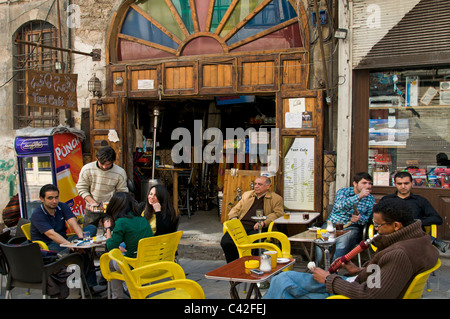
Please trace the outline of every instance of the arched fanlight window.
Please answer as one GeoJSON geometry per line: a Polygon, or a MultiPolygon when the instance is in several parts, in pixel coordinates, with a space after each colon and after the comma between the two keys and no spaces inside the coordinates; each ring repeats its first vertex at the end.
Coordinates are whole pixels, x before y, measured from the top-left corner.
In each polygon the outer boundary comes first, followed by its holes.
{"type": "Polygon", "coordinates": [[[282,50],[303,47],[303,43],[296,9],[289,0],[140,0],[130,4],[125,14],[118,33],[118,60],[122,61],[194,55],[216,54],[272,50],[282,50]]]}

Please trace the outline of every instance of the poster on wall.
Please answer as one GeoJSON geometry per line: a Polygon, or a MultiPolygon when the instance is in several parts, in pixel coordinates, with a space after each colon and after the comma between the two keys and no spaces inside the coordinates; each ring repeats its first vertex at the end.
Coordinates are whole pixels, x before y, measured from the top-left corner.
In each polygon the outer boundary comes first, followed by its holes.
{"type": "Polygon", "coordinates": [[[78,180],[79,174],[83,165],[82,151],[81,142],[78,137],[72,134],[53,134],[54,156],[56,172],[57,185],[60,191],[60,200],[68,205],[76,216],[83,216],[85,212],[85,202],[83,198],[79,196],[76,187],[78,180]]]}
{"type": "Polygon", "coordinates": [[[314,182],[315,152],[314,145],[316,140],[312,137],[310,138],[285,138],[284,177],[284,204],[286,209],[293,210],[314,210],[314,191],[315,187],[314,182]]]}
{"type": "Polygon", "coordinates": [[[285,127],[288,128],[302,128],[302,114],[305,112],[306,108],[305,98],[291,98],[293,99],[289,99],[289,112],[285,112],[285,127]]]}

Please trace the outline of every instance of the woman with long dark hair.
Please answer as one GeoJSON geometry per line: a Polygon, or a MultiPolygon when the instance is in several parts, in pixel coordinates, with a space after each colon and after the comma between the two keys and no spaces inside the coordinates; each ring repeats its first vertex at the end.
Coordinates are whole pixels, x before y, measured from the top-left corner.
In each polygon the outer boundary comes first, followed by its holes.
{"type": "Polygon", "coordinates": [[[157,184],[157,185],[152,186],[149,190],[143,215],[150,224],[155,235],[161,235],[169,233],[174,225],[177,217],[170,198],[170,195],[165,187],[162,185],[157,184]]]}
{"type": "MultiPolygon", "coordinates": [[[[106,238],[106,247],[108,251],[117,248],[121,249],[125,256],[130,257],[136,257],[139,240],[145,238],[153,236],[152,230],[146,219],[142,217],[137,207],[134,199],[129,193],[123,192],[117,192],[112,197],[106,209],[106,215],[103,222],[106,238]]],[[[119,299],[123,298],[123,290],[122,281],[118,280],[111,280],[111,293],[113,299],[119,299]]],[[[120,268],[113,262],[110,266],[112,270],[116,270],[120,272],[120,268]]]]}

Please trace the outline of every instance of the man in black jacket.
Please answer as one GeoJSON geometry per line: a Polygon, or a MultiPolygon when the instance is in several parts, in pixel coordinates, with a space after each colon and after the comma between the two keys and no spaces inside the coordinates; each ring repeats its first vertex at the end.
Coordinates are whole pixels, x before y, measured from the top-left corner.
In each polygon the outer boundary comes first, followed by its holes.
{"type": "MultiPolygon", "coordinates": [[[[422,222],[422,226],[429,226],[433,224],[440,225],[443,223],[442,218],[425,197],[411,193],[411,190],[413,186],[413,182],[412,175],[408,172],[398,172],[394,177],[394,181],[397,189],[396,193],[384,196],[381,200],[382,201],[389,198],[400,198],[409,204],[413,212],[414,219],[420,219],[422,222]]],[[[443,252],[445,252],[449,244],[436,238],[432,237],[432,244],[443,252]]]]}

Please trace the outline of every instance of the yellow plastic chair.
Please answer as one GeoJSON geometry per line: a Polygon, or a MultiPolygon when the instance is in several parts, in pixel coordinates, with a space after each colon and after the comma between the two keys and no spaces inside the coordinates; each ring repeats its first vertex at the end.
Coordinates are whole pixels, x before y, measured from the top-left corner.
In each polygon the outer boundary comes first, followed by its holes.
{"type": "Polygon", "coordinates": [[[433,224],[429,226],[424,226],[425,231],[432,236],[432,237],[437,238],[437,225],[435,224],[433,224]]]}
{"type": "MultiPolygon", "coordinates": [[[[29,223],[22,225],[21,228],[27,239],[27,240],[31,241],[31,236],[30,232],[31,224],[32,223],[29,223]]],[[[38,244],[41,249],[45,250],[49,250],[49,249],[46,243],[42,241],[32,241],[33,242],[38,244]]]]}
{"type": "MultiPolygon", "coordinates": [[[[176,232],[163,235],[144,238],[139,241],[136,258],[124,257],[128,265],[129,265],[133,268],[139,268],[146,265],[158,262],[165,261],[175,262],[175,257],[179,242],[183,233],[181,230],[176,232]]],[[[102,268],[102,259],[100,259],[100,265],[102,273],[108,282],[108,291],[110,294],[110,280],[115,279],[124,281],[123,275],[119,272],[111,272],[109,266],[109,261],[105,255],[102,268]],[[109,279],[106,277],[112,277],[109,279]]],[[[142,283],[148,283],[169,277],[171,276],[170,273],[162,269],[158,269],[151,273],[150,272],[146,274],[147,278],[141,277],[142,283]]]]}
{"type": "MultiPolygon", "coordinates": [[[[432,236],[432,237],[437,238],[437,225],[433,224],[429,226],[424,226],[425,231],[432,236]]],[[[372,223],[369,227],[368,234],[369,238],[373,237],[375,235],[375,231],[374,226],[372,223]]],[[[378,249],[373,245],[371,245],[372,250],[375,251],[378,249]]]]}
{"type": "Polygon", "coordinates": [[[204,291],[198,283],[192,280],[185,278],[185,273],[181,266],[173,262],[159,262],[147,265],[131,270],[125,258],[119,249],[113,249],[108,254],[110,259],[114,260],[119,265],[129,291],[131,299],[205,299],[204,291]],[[161,271],[162,270],[169,272],[174,279],[143,286],[142,283],[142,278],[148,278],[149,274],[161,271]]]}
{"type": "Polygon", "coordinates": [[[105,253],[101,255],[100,260],[100,268],[102,275],[105,279],[107,282],[107,295],[108,299],[111,299],[111,280],[119,280],[124,281],[124,277],[121,272],[115,271],[111,271],[110,267],[110,263],[111,259],[109,253],[105,253]]]}
{"type": "Polygon", "coordinates": [[[326,298],[327,299],[351,299],[343,295],[332,295],[326,298]]]}
{"type": "MultiPolygon", "coordinates": [[[[375,225],[371,224],[368,229],[368,237],[371,238],[376,234],[374,227],[374,226],[375,225]]],[[[377,248],[377,247],[371,244],[372,245],[370,245],[373,251],[376,252],[377,248]]]]}
{"type": "MultiPolygon", "coordinates": [[[[269,225],[268,228],[268,232],[272,232],[273,230],[274,224],[273,220],[269,225]]],[[[226,230],[224,227],[223,229],[223,234],[227,233],[226,232],[226,230]]],[[[268,241],[270,241],[269,239],[268,241]]]]}
{"type": "MultiPolygon", "coordinates": [[[[183,231],[177,231],[177,232],[156,236],[141,239],[138,244],[138,246],[136,258],[125,257],[128,264],[133,268],[139,268],[145,265],[163,261],[175,262],[176,253],[183,231]]],[[[149,273],[147,283],[164,278],[168,276],[167,271],[159,270],[153,273],[149,273]]]]}
{"type": "Polygon", "coordinates": [[[125,257],[128,264],[134,268],[138,268],[148,264],[157,262],[162,261],[170,261],[174,262],[176,253],[183,231],[177,231],[177,232],[156,236],[141,239],[138,244],[136,258],[125,257]]]}
{"type": "MultiPolygon", "coordinates": [[[[430,269],[416,275],[406,291],[402,299],[421,299],[426,284],[431,273],[437,270],[442,264],[439,258],[436,265],[430,269]]],[[[342,295],[332,295],[326,299],[351,299],[347,297],[342,295]]]]}
{"type": "MultiPolygon", "coordinates": [[[[268,232],[272,232],[273,230],[273,228],[275,224],[273,221],[269,224],[267,231],[268,232]]],[[[267,242],[272,242],[271,238],[269,237],[264,240],[267,242]]],[[[226,232],[226,230],[224,226],[223,228],[223,234],[227,233],[226,232]]]]}
{"type": "MultiPolygon", "coordinates": [[[[139,268],[146,265],[164,261],[174,262],[177,248],[183,232],[179,230],[178,232],[157,236],[150,237],[141,239],[138,244],[137,254],[136,258],[126,257],[124,256],[126,263],[133,268],[139,268]]],[[[111,259],[108,254],[103,254],[100,259],[100,267],[102,274],[107,281],[108,293],[108,298],[111,298],[111,292],[110,281],[115,279],[118,280],[125,281],[124,275],[119,272],[110,270],[110,263],[111,259]]],[[[171,278],[171,273],[163,269],[158,269],[150,273],[150,271],[140,278],[142,284],[146,284],[166,278],[171,278]]]]}
{"type": "Polygon", "coordinates": [[[403,299],[421,299],[424,289],[427,283],[429,277],[431,273],[438,269],[441,265],[441,262],[439,258],[437,262],[434,267],[415,276],[415,277],[408,288],[403,297],[403,299]]]}
{"type": "Polygon", "coordinates": [[[229,233],[237,248],[239,253],[239,257],[247,256],[251,256],[251,250],[260,248],[268,250],[274,250],[278,252],[278,256],[286,258],[291,258],[291,244],[286,235],[280,232],[274,231],[248,235],[239,219],[232,219],[224,222],[223,227],[229,233]],[[263,242],[257,242],[255,241],[267,239],[265,238],[273,238],[279,241],[281,245],[281,248],[272,243],[261,241],[263,242]]]}

